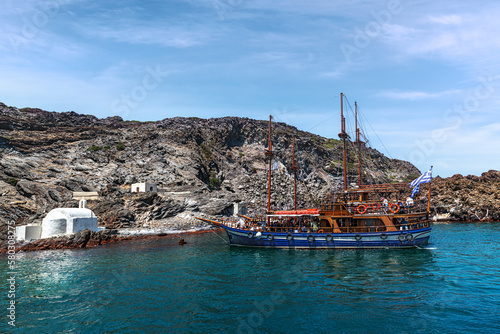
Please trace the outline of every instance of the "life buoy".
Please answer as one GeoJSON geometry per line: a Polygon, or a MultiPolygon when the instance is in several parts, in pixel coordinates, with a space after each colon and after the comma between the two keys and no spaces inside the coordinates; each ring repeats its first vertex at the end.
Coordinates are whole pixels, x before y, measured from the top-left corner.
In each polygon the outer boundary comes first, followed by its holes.
{"type": "Polygon", "coordinates": [[[254,237],[254,236],[253,232],[249,232],[247,235],[249,239],[250,237],[250,239],[254,237]]]}
{"type": "Polygon", "coordinates": [[[395,203],[391,203],[389,206],[389,210],[393,213],[395,214],[399,212],[400,208],[399,204],[395,203]],[[393,207],[396,207],[396,209],[393,209],[393,207]]]}
{"type": "Polygon", "coordinates": [[[267,239],[270,241],[274,240],[274,234],[273,236],[270,232],[267,236],[267,239]]]}
{"type": "Polygon", "coordinates": [[[399,241],[404,242],[405,240],[405,235],[402,234],[398,236],[399,241]]]}
{"type": "Polygon", "coordinates": [[[376,203],[373,203],[372,206],[372,210],[378,210],[380,208],[380,204],[376,203]]]}
{"type": "Polygon", "coordinates": [[[289,233],[288,233],[286,237],[286,238],[288,241],[292,241],[294,238],[293,234],[289,233]]]}
{"type": "Polygon", "coordinates": [[[314,235],[311,234],[307,236],[307,238],[308,242],[312,243],[313,241],[314,243],[315,239],[314,235]]]}
{"type": "Polygon", "coordinates": [[[324,230],[321,229],[316,232],[318,233],[324,233],[324,230]]]}
{"type": "Polygon", "coordinates": [[[387,235],[386,233],[382,233],[380,236],[380,237],[382,240],[386,240],[388,236],[387,235]]]}
{"type": "Polygon", "coordinates": [[[355,237],[356,241],[360,241],[362,238],[363,237],[359,234],[356,234],[355,237]]]}
{"type": "Polygon", "coordinates": [[[406,240],[408,241],[412,241],[416,238],[413,236],[414,235],[410,233],[406,235],[406,240]]]}
{"type": "Polygon", "coordinates": [[[329,242],[333,241],[333,236],[331,234],[327,234],[325,238],[326,241],[329,242]]]}
{"type": "Polygon", "coordinates": [[[363,204],[361,204],[356,208],[356,212],[358,212],[360,214],[365,214],[367,210],[367,206],[363,204]]]}

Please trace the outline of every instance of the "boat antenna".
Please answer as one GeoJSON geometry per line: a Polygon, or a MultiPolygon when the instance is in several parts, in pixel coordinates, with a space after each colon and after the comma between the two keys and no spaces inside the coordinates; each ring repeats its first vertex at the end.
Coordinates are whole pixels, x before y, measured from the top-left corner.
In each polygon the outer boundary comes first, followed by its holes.
{"type": "Polygon", "coordinates": [[[298,167],[296,166],[295,151],[295,137],[293,140],[292,166],[291,169],[293,171],[294,175],[294,210],[297,210],[297,173],[298,167]]]}
{"type": "Polygon", "coordinates": [[[342,93],[340,94],[341,106],[341,132],[338,136],[343,140],[343,167],[344,187],[344,191],[347,190],[347,170],[346,165],[347,167],[346,160],[346,139],[350,136],[346,133],[345,128],[346,128],[345,119],[343,112],[343,102],[344,94],[342,93]]]}
{"type": "MultiPolygon", "coordinates": [[[[269,125],[268,144],[268,148],[265,153],[265,154],[269,159],[269,169],[268,190],[268,201],[267,212],[270,212],[271,194],[271,180],[272,160],[273,154],[272,150],[271,133],[271,129],[272,115],[270,115],[269,118],[269,125]]],[[[268,217],[268,221],[269,223],[269,219],[268,217]]]]}

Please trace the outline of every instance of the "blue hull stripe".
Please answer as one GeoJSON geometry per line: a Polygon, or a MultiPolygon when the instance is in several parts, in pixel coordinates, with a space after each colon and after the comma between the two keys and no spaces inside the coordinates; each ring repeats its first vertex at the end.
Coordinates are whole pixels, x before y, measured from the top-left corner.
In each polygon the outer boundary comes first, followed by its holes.
{"type": "Polygon", "coordinates": [[[288,233],[279,233],[261,232],[259,236],[256,232],[231,228],[223,225],[228,235],[231,245],[254,247],[277,248],[308,248],[312,249],[325,248],[339,249],[354,248],[407,248],[414,247],[426,244],[429,238],[432,227],[428,227],[420,229],[407,231],[381,232],[373,233],[333,233],[329,234],[307,233],[289,233],[293,236],[293,240],[287,240],[288,233]],[[314,240],[310,237],[314,235],[314,240]]]}

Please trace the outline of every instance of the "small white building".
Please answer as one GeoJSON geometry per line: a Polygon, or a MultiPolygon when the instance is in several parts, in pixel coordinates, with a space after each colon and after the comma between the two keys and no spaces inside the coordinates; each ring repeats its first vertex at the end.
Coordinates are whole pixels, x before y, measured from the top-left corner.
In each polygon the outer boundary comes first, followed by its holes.
{"type": "Polygon", "coordinates": [[[92,231],[98,231],[98,219],[89,208],[57,208],[50,211],[42,221],[41,234],[41,239],[55,236],[66,235],[77,233],[85,229],[88,229],[92,231]]]}
{"type": "Polygon", "coordinates": [[[158,190],[157,185],[152,183],[145,182],[143,183],[135,183],[131,185],[131,191],[132,193],[145,192],[157,192],[158,190]]]}
{"type": "Polygon", "coordinates": [[[41,235],[41,225],[29,224],[28,225],[18,226],[16,228],[16,239],[21,241],[30,240],[35,240],[40,239],[41,235]]]}
{"type": "Polygon", "coordinates": [[[236,216],[239,214],[242,215],[246,215],[247,213],[247,203],[243,202],[234,202],[233,205],[233,215],[236,216]]]}

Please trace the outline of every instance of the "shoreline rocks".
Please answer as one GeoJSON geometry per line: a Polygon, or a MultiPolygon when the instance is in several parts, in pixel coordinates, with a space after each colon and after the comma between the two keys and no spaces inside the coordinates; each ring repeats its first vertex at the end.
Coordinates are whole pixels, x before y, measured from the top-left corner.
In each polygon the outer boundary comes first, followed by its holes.
{"type": "MultiPolygon", "coordinates": [[[[72,235],[68,235],[44,239],[34,240],[15,243],[15,252],[26,252],[46,250],[68,249],[85,248],[92,248],[111,243],[115,243],[128,240],[132,240],[148,238],[156,238],[168,236],[211,232],[212,229],[205,228],[196,230],[175,230],[161,232],[157,230],[139,231],[130,231],[127,233],[122,233],[118,230],[106,230],[95,232],[86,229],[72,235]]],[[[7,244],[6,242],[0,246],[0,253],[6,253],[7,249],[7,244]]]]}
{"type": "Polygon", "coordinates": [[[431,190],[431,195],[435,208],[442,208],[450,213],[451,217],[456,220],[463,221],[500,221],[500,171],[491,170],[478,176],[471,175],[465,176],[458,174],[448,178],[436,178],[433,182],[431,190]]]}

